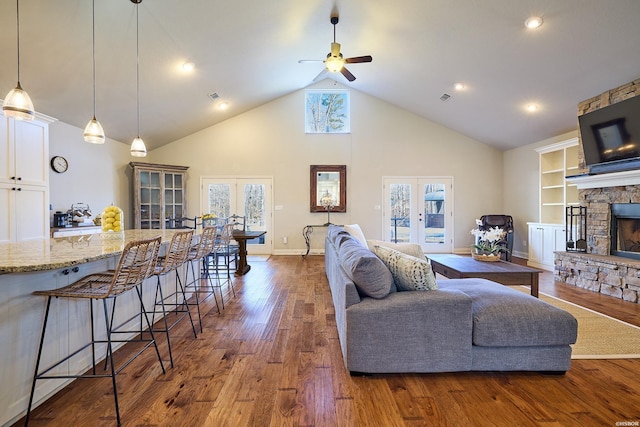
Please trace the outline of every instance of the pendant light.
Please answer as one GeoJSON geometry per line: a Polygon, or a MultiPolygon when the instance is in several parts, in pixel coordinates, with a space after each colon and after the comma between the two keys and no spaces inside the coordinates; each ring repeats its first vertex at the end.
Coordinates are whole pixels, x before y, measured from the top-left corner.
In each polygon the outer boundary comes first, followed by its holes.
{"type": "Polygon", "coordinates": [[[84,141],[95,144],[103,144],[105,141],[105,134],[102,126],[96,118],[96,83],[95,50],[95,0],[92,0],[92,61],[93,72],[93,117],[84,129],[84,141]]]}
{"type": "Polygon", "coordinates": [[[139,58],[139,4],[143,0],[131,0],[132,3],[136,4],[136,76],[137,102],[137,137],[132,142],[130,150],[130,154],[135,157],[145,157],[147,154],[146,146],[140,136],[140,95],[139,58]]]}
{"type": "Polygon", "coordinates": [[[14,118],[20,120],[33,120],[35,114],[33,104],[28,94],[22,88],[20,82],[20,32],[19,25],[20,21],[19,16],[19,0],[16,0],[17,34],[17,84],[16,88],[10,91],[5,98],[3,105],[3,112],[5,116],[14,118]]]}

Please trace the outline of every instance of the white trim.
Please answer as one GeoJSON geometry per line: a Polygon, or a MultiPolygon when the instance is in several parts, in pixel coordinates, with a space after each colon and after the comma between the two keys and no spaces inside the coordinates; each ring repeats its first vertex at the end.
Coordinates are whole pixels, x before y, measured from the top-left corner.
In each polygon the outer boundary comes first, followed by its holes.
{"type": "Polygon", "coordinates": [[[601,174],[575,176],[565,178],[570,183],[576,185],[578,189],[586,189],[612,187],[621,186],[640,185],[640,170],[631,170],[629,171],[616,172],[601,174]]]}

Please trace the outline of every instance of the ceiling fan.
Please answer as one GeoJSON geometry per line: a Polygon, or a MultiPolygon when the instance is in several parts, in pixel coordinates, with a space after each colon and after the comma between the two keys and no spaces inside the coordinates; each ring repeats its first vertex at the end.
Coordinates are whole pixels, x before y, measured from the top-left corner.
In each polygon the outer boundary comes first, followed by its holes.
{"type": "Polygon", "coordinates": [[[359,63],[372,62],[372,56],[368,55],[348,58],[344,58],[340,50],[340,44],[335,41],[336,25],[339,21],[338,16],[331,16],[330,21],[333,26],[334,39],[331,45],[331,51],[327,54],[327,58],[324,60],[299,60],[298,63],[317,62],[323,62],[326,66],[312,81],[320,81],[327,72],[341,73],[350,83],[357,78],[345,67],[345,64],[359,63]]]}

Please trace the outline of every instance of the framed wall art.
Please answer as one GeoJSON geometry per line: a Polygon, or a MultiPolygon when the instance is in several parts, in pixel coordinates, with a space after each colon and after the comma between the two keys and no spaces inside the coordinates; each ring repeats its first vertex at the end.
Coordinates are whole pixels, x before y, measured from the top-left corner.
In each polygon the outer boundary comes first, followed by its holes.
{"type": "Polygon", "coordinates": [[[350,99],[348,90],[305,90],[305,133],[350,133],[350,99]]]}

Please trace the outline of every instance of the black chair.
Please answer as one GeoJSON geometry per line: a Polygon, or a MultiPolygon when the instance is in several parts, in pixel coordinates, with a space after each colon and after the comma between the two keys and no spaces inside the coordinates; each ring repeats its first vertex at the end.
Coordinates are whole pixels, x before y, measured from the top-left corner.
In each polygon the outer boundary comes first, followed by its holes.
{"type": "Polygon", "coordinates": [[[482,224],[477,227],[481,230],[487,230],[491,228],[498,227],[504,230],[506,234],[502,242],[500,242],[506,246],[506,250],[501,253],[501,259],[510,262],[512,254],[514,235],[513,219],[511,215],[494,214],[484,215],[479,218],[482,224]]]}

